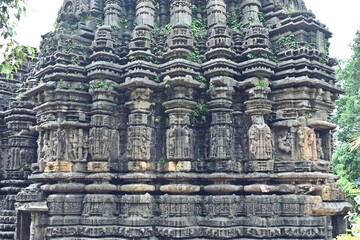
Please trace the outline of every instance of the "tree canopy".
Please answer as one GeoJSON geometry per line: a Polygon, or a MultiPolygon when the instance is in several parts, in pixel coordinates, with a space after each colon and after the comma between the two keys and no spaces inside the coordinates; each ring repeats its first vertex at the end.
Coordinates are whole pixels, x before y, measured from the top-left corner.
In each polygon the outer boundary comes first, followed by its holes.
{"type": "Polygon", "coordinates": [[[26,12],[26,4],[27,0],[0,0],[0,55],[1,53],[0,62],[0,72],[4,74],[8,77],[12,76],[13,72],[16,72],[21,65],[24,59],[29,56],[33,58],[35,55],[35,50],[31,47],[25,47],[18,44],[15,39],[16,33],[16,24],[20,19],[26,12]]]}
{"type": "Polygon", "coordinates": [[[360,176],[360,150],[350,151],[352,146],[351,146],[350,142],[360,136],[360,31],[358,31],[352,45],[352,56],[346,61],[341,63],[337,75],[342,87],[345,92],[337,102],[337,109],[334,118],[334,122],[338,124],[339,128],[336,134],[335,149],[333,160],[336,173],[345,178],[350,183],[354,183],[360,176]]]}

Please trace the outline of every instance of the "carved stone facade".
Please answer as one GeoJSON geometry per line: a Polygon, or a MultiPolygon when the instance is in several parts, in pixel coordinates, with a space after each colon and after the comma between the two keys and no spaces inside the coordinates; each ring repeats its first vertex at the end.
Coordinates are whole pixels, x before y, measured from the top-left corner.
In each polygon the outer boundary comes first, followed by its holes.
{"type": "Polygon", "coordinates": [[[0,79],[0,126],[1,154],[0,239],[38,240],[143,239],[331,239],[345,230],[344,216],[351,208],[331,171],[332,132],[336,127],[328,121],[336,99],[342,91],[336,86],[332,59],[326,55],[331,35],[300,0],[100,0],[64,0],[54,32],[45,35],[35,62],[25,64],[14,80],[0,79]]]}

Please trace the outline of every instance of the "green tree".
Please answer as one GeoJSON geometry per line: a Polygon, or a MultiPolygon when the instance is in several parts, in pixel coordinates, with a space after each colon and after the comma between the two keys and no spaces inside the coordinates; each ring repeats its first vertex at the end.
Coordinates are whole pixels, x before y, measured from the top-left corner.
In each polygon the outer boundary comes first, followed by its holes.
{"type": "Polygon", "coordinates": [[[351,152],[358,150],[360,147],[360,130],[358,127],[356,130],[355,128],[354,134],[355,132],[355,136],[353,139],[352,138],[350,142],[351,148],[351,152]]]}
{"type": "Polygon", "coordinates": [[[352,45],[352,56],[346,61],[341,63],[337,75],[342,87],[345,92],[337,102],[337,109],[334,118],[334,122],[338,124],[339,128],[336,134],[335,149],[333,160],[336,173],[342,177],[346,178],[348,182],[352,183],[360,177],[360,151],[354,148],[357,144],[354,142],[359,135],[360,117],[360,39],[360,31],[358,31],[352,45]],[[353,145],[349,144],[353,140],[353,145]],[[352,148],[354,151],[350,151],[352,148]]]}
{"type": "Polygon", "coordinates": [[[333,156],[334,170],[340,177],[339,183],[348,195],[348,199],[354,204],[354,212],[348,213],[347,218],[351,221],[352,225],[351,233],[356,236],[349,234],[338,236],[336,240],[352,240],[359,239],[360,227],[359,228],[360,218],[359,209],[360,199],[360,190],[358,186],[360,178],[360,150],[358,149],[360,144],[360,31],[358,31],[352,45],[352,56],[346,61],[341,63],[337,75],[342,87],[345,92],[337,102],[336,111],[334,118],[334,122],[338,124],[339,128],[336,134],[334,155],[333,156]]]}
{"type": "Polygon", "coordinates": [[[18,44],[15,39],[16,33],[15,29],[17,23],[20,19],[26,12],[26,4],[27,0],[0,0],[0,66],[0,73],[2,73],[8,77],[12,77],[13,72],[16,72],[20,67],[23,61],[30,55],[33,59],[35,55],[35,50],[30,47],[25,47],[18,44]]]}

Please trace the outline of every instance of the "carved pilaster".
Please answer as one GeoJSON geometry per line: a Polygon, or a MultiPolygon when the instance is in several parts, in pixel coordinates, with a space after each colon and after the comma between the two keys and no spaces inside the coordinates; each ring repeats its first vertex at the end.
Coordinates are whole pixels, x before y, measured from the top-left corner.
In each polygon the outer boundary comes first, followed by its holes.
{"type": "Polygon", "coordinates": [[[149,161],[151,156],[150,151],[150,147],[152,135],[152,130],[148,124],[148,119],[152,105],[151,100],[152,91],[148,88],[137,88],[131,92],[130,97],[131,101],[126,103],[131,112],[129,115],[128,129],[127,136],[127,149],[128,169],[130,171],[146,171],[149,166],[148,159],[149,161]]]}
{"type": "Polygon", "coordinates": [[[245,113],[251,118],[251,125],[248,131],[249,156],[248,171],[261,172],[273,171],[274,164],[273,157],[273,142],[272,133],[270,128],[265,122],[264,115],[271,113],[272,102],[267,99],[267,95],[270,90],[268,86],[268,80],[264,78],[257,81],[254,87],[247,90],[249,94],[250,100],[245,102],[246,109],[245,113]]]}
{"type": "Polygon", "coordinates": [[[191,28],[192,19],[191,0],[172,0],[171,4],[170,17],[170,23],[172,27],[170,34],[168,37],[167,45],[168,49],[164,56],[166,59],[175,58],[186,58],[191,52],[194,48],[194,41],[193,34],[191,28]]]}
{"type": "Polygon", "coordinates": [[[105,0],[105,4],[104,13],[105,17],[104,24],[110,26],[115,26],[120,27],[121,21],[121,17],[123,17],[122,10],[123,4],[123,0],[105,0]]]}
{"type": "MultiPolygon", "coordinates": [[[[119,154],[119,145],[120,137],[116,118],[118,95],[119,97],[116,87],[119,80],[118,76],[119,72],[112,70],[115,65],[104,67],[102,62],[111,60],[115,62],[118,60],[118,56],[114,52],[116,44],[113,38],[113,30],[107,26],[99,27],[92,45],[93,52],[92,59],[91,70],[89,74],[90,82],[90,88],[89,92],[92,97],[90,128],[88,139],[89,145],[84,145],[86,146],[91,157],[91,161],[86,165],[89,172],[108,172],[110,169],[110,161],[118,160],[119,154]],[[99,72],[103,73],[100,78],[99,72]]],[[[115,4],[115,2],[110,1],[106,1],[107,4],[115,4]]]]}
{"type": "Polygon", "coordinates": [[[191,26],[192,18],[192,12],[191,8],[192,8],[191,0],[172,0],[171,3],[170,15],[171,15],[170,21],[171,25],[175,26],[176,25],[184,25],[191,26]]]}
{"type": "Polygon", "coordinates": [[[207,20],[209,28],[212,28],[214,25],[219,24],[226,25],[226,18],[227,20],[226,13],[226,4],[224,0],[207,0],[207,6],[206,4],[207,14],[207,20]]]}
{"type": "Polygon", "coordinates": [[[164,106],[169,117],[169,126],[166,133],[166,155],[168,162],[168,171],[191,171],[191,161],[193,161],[194,155],[193,142],[194,134],[192,129],[190,120],[193,113],[193,109],[195,108],[196,104],[191,98],[193,90],[182,86],[174,86],[173,90],[172,99],[162,104],[164,106]]]}
{"type": "Polygon", "coordinates": [[[36,134],[30,131],[30,127],[35,125],[36,120],[34,114],[34,112],[30,109],[34,106],[28,102],[20,101],[14,101],[10,106],[12,107],[5,114],[5,121],[10,134],[9,133],[8,140],[8,155],[7,162],[5,167],[6,171],[6,175],[10,178],[26,178],[26,173],[28,174],[30,170],[32,163],[36,162],[36,134]]]}
{"type": "Polygon", "coordinates": [[[152,27],[154,26],[155,14],[155,1],[153,0],[137,0],[136,9],[136,21],[138,26],[146,25],[152,27]]]}
{"type": "Polygon", "coordinates": [[[261,4],[260,0],[254,0],[248,1],[250,0],[246,0],[241,3],[242,14],[242,21],[244,25],[246,25],[251,24],[249,25],[255,24],[259,24],[260,22],[258,14],[261,4]]]}
{"type": "Polygon", "coordinates": [[[239,166],[234,166],[234,162],[231,161],[234,155],[234,147],[233,143],[234,137],[233,120],[232,99],[233,89],[231,85],[231,78],[223,78],[219,77],[218,83],[212,80],[213,88],[210,92],[211,96],[211,100],[209,103],[209,110],[212,116],[212,120],[210,130],[210,145],[209,160],[216,160],[210,164],[213,165],[211,169],[217,171],[231,171],[239,166]]]}

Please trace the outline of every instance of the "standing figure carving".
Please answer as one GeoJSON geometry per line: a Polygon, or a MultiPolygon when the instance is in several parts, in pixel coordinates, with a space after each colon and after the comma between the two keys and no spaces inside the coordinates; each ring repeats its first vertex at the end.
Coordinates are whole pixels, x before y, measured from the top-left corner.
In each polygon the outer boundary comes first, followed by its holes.
{"type": "Polygon", "coordinates": [[[215,126],[211,127],[211,147],[210,158],[219,159],[228,159],[231,155],[231,135],[229,127],[225,126],[215,126]]]}
{"type": "Polygon", "coordinates": [[[325,159],[325,156],[322,145],[322,139],[320,135],[321,134],[317,134],[316,140],[317,156],[317,157],[321,159],[325,159]]]}
{"type": "Polygon", "coordinates": [[[49,153],[50,149],[49,144],[50,144],[49,133],[48,131],[45,131],[43,137],[42,146],[38,146],[41,148],[41,153],[40,162],[48,162],[49,160],[49,153]]]}
{"type": "Polygon", "coordinates": [[[300,127],[298,130],[298,140],[299,140],[298,144],[300,148],[300,155],[301,159],[306,160],[316,160],[317,156],[316,137],[314,129],[313,129],[306,127],[300,127]]]}
{"type": "Polygon", "coordinates": [[[132,160],[140,160],[149,159],[150,155],[150,129],[149,127],[141,126],[130,126],[128,130],[128,138],[127,153],[127,157],[132,160]]]}
{"type": "Polygon", "coordinates": [[[167,143],[168,159],[180,160],[183,159],[190,159],[192,154],[191,146],[191,142],[192,130],[190,129],[186,126],[177,125],[172,125],[167,131],[167,143]]]}
{"type": "Polygon", "coordinates": [[[272,155],[272,139],[271,130],[268,125],[265,124],[262,116],[252,116],[253,125],[250,128],[248,132],[249,142],[249,147],[250,159],[255,160],[264,160],[271,159],[272,155]]]}

